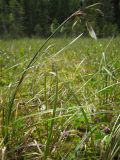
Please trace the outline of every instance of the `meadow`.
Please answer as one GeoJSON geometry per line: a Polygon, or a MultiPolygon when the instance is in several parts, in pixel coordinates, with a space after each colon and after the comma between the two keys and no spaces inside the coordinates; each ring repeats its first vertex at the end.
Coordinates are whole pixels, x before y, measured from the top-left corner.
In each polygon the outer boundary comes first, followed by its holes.
{"type": "Polygon", "coordinates": [[[94,40],[90,38],[83,38],[84,36],[78,39],[64,38],[54,38],[49,41],[35,59],[31,66],[26,70],[26,74],[16,93],[13,105],[11,105],[11,100],[21,76],[24,72],[34,54],[40,47],[44,43],[45,39],[32,39],[4,40],[0,40],[0,70],[1,74],[0,83],[0,99],[1,103],[0,110],[0,155],[2,160],[67,160],[118,160],[120,157],[119,153],[120,149],[120,37],[94,40]]]}

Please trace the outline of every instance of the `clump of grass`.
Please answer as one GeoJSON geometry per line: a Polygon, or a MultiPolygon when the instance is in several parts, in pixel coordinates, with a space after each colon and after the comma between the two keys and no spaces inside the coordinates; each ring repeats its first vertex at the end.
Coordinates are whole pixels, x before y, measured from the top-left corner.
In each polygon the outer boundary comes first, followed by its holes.
{"type": "MultiPolygon", "coordinates": [[[[30,61],[22,74],[21,78],[19,79],[21,80],[19,80],[14,92],[13,93],[9,98],[9,100],[6,113],[5,114],[5,118],[3,118],[4,120],[3,119],[4,123],[3,121],[4,125],[3,123],[4,127],[5,125],[3,133],[4,135],[4,144],[7,145],[9,140],[9,130],[8,130],[11,119],[13,107],[15,98],[20,86],[23,81],[24,77],[25,77],[26,73],[31,66],[34,62],[36,58],[37,58],[41,51],[47,43],[61,27],[73,17],[76,16],[76,11],[75,13],[74,13],[63,22],[52,34],[43,44],[33,56],[31,60],[30,61]]],[[[81,16],[83,14],[81,11],[77,11],[78,14],[79,12],[81,16]]],[[[6,147],[9,148],[9,147],[10,146],[6,147]]]]}

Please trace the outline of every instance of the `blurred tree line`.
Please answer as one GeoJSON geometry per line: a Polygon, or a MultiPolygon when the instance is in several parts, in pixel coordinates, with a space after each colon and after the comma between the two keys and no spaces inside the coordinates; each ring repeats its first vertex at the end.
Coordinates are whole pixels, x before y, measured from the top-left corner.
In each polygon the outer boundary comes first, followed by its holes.
{"type": "MultiPolygon", "coordinates": [[[[78,9],[81,8],[81,9],[87,6],[97,2],[101,2],[103,4],[97,7],[96,12],[92,10],[88,12],[88,16],[90,20],[92,25],[96,32],[99,37],[103,37],[108,36],[115,34],[118,34],[120,30],[120,0],[0,0],[0,37],[18,37],[27,36],[32,37],[30,36],[46,37],[50,35],[56,28],[60,24],[71,14],[78,9]],[[101,12],[101,11],[105,14],[103,15],[97,12],[97,11],[101,12]]],[[[71,27],[74,22],[74,20],[69,22],[68,22],[62,30],[60,35],[67,35],[72,36],[78,34],[78,32],[81,32],[85,30],[84,24],[82,24],[82,22],[77,23],[73,30],[71,28],[73,27],[71,27]]]]}

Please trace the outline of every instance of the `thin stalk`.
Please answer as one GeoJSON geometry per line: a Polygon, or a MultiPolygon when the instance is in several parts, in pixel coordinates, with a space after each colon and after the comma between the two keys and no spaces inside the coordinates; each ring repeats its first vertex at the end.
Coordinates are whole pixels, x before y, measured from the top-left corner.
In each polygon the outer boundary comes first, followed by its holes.
{"type": "Polygon", "coordinates": [[[49,154],[50,149],[49,151],[49,149],[52,137],[54,123],[55,121],[56,111],[58,99],[58,78],[57,71],[54,73],[56,73],[55,78],[56,76],[55,81],[56,81],[55,84],[56,82],[55,87],[55,98],[54,102],[53,113],[51,122],[50,129],[48,136],[47,143],[46,141],[45,155],[44,153],[45,157],[44,155],[44,160],[46,160],[49,154]]]}
{"type": "MultiPolygon", "coordinates": [[[[45,73],[44,82],[44,89],[45,101],[45,105],[47,111],[48,108],[47,95],[47,73],[45,73]]],[[[48,136],[48,123],[46,123],[47,134],[48,136]]]]}
{"type": "MultiPolygon", "coordinates": [[[[87,126],[87,130],[91,130],[91,128],[89,124],[89,121],[87,117],[86,113],[82,107],[80,107],[80,109],[82,113],[85,120],[85,122],[87,126]]],[[[72,95],[79,106],[82,106],[79,100],[76,95],[68,85],[65,87],[67,87],[69,91],[72,95]]]]}
{"type": "MultiPolygon", "coordinates": [[[[82,107],[82,106],[79,100],[76,95],[73,91],[68,85],[67,87],[68,89],[73,96],[79,106],[81,106],[80,109],[82,113],[87,127],[87,131],[90,131],[90,133],[92,129],[89,123],[89,120],[85,111],[82,107]]],[[[93,147],[94,148],[95,148],[94,143],[94,141],[91,135],[91,143],[93,147]]]]}

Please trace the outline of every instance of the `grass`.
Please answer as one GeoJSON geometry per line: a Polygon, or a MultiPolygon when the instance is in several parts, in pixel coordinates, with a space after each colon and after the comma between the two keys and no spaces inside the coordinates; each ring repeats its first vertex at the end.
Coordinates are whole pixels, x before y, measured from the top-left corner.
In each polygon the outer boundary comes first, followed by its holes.
{"type": "Polygon", "coordinates": [[[0,41],[0,50],[1,80],[0,78],[1,96],[0,121],[1,127],[0,142],[2,160],[9,159],[9,160],[18,159],[39,159],[43,160],[48,159],[64,159],[68,160],[81,159],[100,159],[111,160],[115,158],[119,160],[120,140],[119,141],[120,133],[120,116],[119,118],[120,110],[120,74],[120,54],[119,56],[120,47],[119,43],[120,39],[119,37],[114,39],[101,39],[97,41],[87,38],[78,39],[74,44],[71,43],[72,39],[68,38],[69,39],[51,39],[32,65],[27,72],[26,76],[23,81],[21,86],[16,95],[12,107],[10,120],[8,119],[9,109],[7,107],[20,78],[30,61],[32,56],[45,41],[45,39],[28,39],[0,41]],[[68,47],[63,48],[68,44],[68,47]]]}

